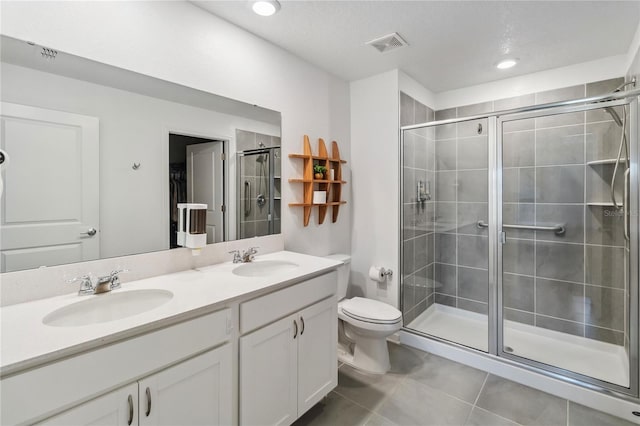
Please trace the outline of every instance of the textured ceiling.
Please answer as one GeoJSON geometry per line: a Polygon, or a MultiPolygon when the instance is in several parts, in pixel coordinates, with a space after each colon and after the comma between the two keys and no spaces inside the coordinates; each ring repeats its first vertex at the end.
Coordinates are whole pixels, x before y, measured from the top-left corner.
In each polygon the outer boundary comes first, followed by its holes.
{"type": "Polygon", "coordinates": [[[502,1],[496,2],[474,1],[292,1],[280,0],[282,7],[278,14],[265,18],[252,13],[246,1],[191,1],[196,5],[285,49],[313,64],[347,80],[354,80],[396,68],[401,69],[432,91],[439,92],[627,53],[640,19],[640,1],[502,1]],[[364,43],[370,40],[397,31],[410,46],[382,54],[364,43]],[[495,65],[504,55],[520,58],[519,65],[509,70],[496,70],[495,65]]]}

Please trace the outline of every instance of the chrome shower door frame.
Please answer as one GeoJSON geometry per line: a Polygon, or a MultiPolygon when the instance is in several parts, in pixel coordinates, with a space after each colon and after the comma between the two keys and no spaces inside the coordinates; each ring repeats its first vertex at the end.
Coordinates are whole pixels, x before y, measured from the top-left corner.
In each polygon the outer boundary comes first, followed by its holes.
{"type": "Polygon", "coordinates": [[[495,147],[495,172],[496,180],[494,189],[495,227],[490,223],[489,230],[497,243],[495,249],[495,266],[497,285],[494,289],[495,293],[490,293],[490,300],[497,301],[496,310],[489,312],[495,314],[495,323],[490,322],[490,326],[495,324],[498,338],[494,340],[495,346],[490,346],[490,352],[504,359],[522,364],[555,378],[627,399],[631,398],[637,401],[640,378],[639,373],[638,286],[638,200],[639,196],[638,167],[638,108],[638,97],[630,98],[583,105],[558,107],[497,116],[495,147]],[[628,105],[630,109],[630,121],[629,126],[630,170],[630,218],[629,289],[629,388],[614,384],[516,355],[504,351],[503,273],[502,268],[503,245],[499,240],[503,236],[502,205],[503,161],[502,157],[503,143],[503,123],[511,121],[586,111],[622,105],[628,105]]]}

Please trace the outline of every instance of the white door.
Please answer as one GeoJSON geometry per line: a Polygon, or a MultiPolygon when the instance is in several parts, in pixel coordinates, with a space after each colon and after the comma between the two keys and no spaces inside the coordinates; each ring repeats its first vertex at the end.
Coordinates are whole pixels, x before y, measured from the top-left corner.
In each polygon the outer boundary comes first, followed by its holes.
{"type": "Polygon", "coordinates": [[[224,196],[224,174],[223,151],[223,141],[206,143],[187,146],[187,202],[207,204],[207,244],[224,241],[224,216],[223,212],[224,196]]]}
{"type": "Polygon", "coordinates": [[[229,425],[232,421],[232,351],[230,343],[210,351],[139,381],[139,409],[140,425],[165,425],[169,426],[210,425],[229,425]]]}
{"type": "Polygon", "coordinates": [[[299,325],[294,325],[297,315],[292,315],[240,338],[240,425],[290,425],[297,417],[297,344],[299,336],[299,325]]]}
{"type": "Polygon", "coordinates": [[[134,383],[89,401],[48,419],[37,425],[57,426],[138,426],[138,384],[134,383]]]}
{"type": "Polygon", "coordinates": [[[1,271],[4,272],[90,260],[99,258],[99,122],[98,118],[2,102],[0,114],[0,146],[8,155],[9,160],[2,169],[4,189],[1,199],[0,244],[1,271]]]}
{"type": "Polygon", "coordinates": [[[338,370],[337,361],[337,302],[335,297],[330,297],[305,309],[298,314],[301,329],[298,344],[298,415],[301,415],[317,403],[333,389],[337,386],[337,374],[338,370]]]}

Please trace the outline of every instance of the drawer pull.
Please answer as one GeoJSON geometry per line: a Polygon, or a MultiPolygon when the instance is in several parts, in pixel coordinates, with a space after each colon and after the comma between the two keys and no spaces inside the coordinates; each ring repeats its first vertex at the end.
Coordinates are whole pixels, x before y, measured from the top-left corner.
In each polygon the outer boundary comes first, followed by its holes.
{"type": "Polygon", "coordinates": [[[129,416],[127,424],[129,426],[132,424],[133,420],[134,413],[133,400],[132,395],[130,395],[128,396],[129,416]]]}
{"type": "Polygon", "coordinates": [[[150,415],[152,402],[151,401],[151,396],[150,389],[148,386],[146,389],[147,406],[146,415],[147,418],[150,415]]]}

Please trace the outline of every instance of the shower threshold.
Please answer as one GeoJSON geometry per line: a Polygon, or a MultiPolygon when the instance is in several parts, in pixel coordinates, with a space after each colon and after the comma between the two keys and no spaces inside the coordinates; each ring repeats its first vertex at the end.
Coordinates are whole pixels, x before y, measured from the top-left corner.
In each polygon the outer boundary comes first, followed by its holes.
{"type": "MultiPolygon", "coordinates": [[[[629,387],[629,367],[624,347],[516,322],[504,320],[504,345],[510,349],[509,353],[515,355],[598,379],[625,387],[629,387]]],[[[488,351],[488,316],[440,304],[434,304],[405,327],[483,351],[488,351]]]]}

